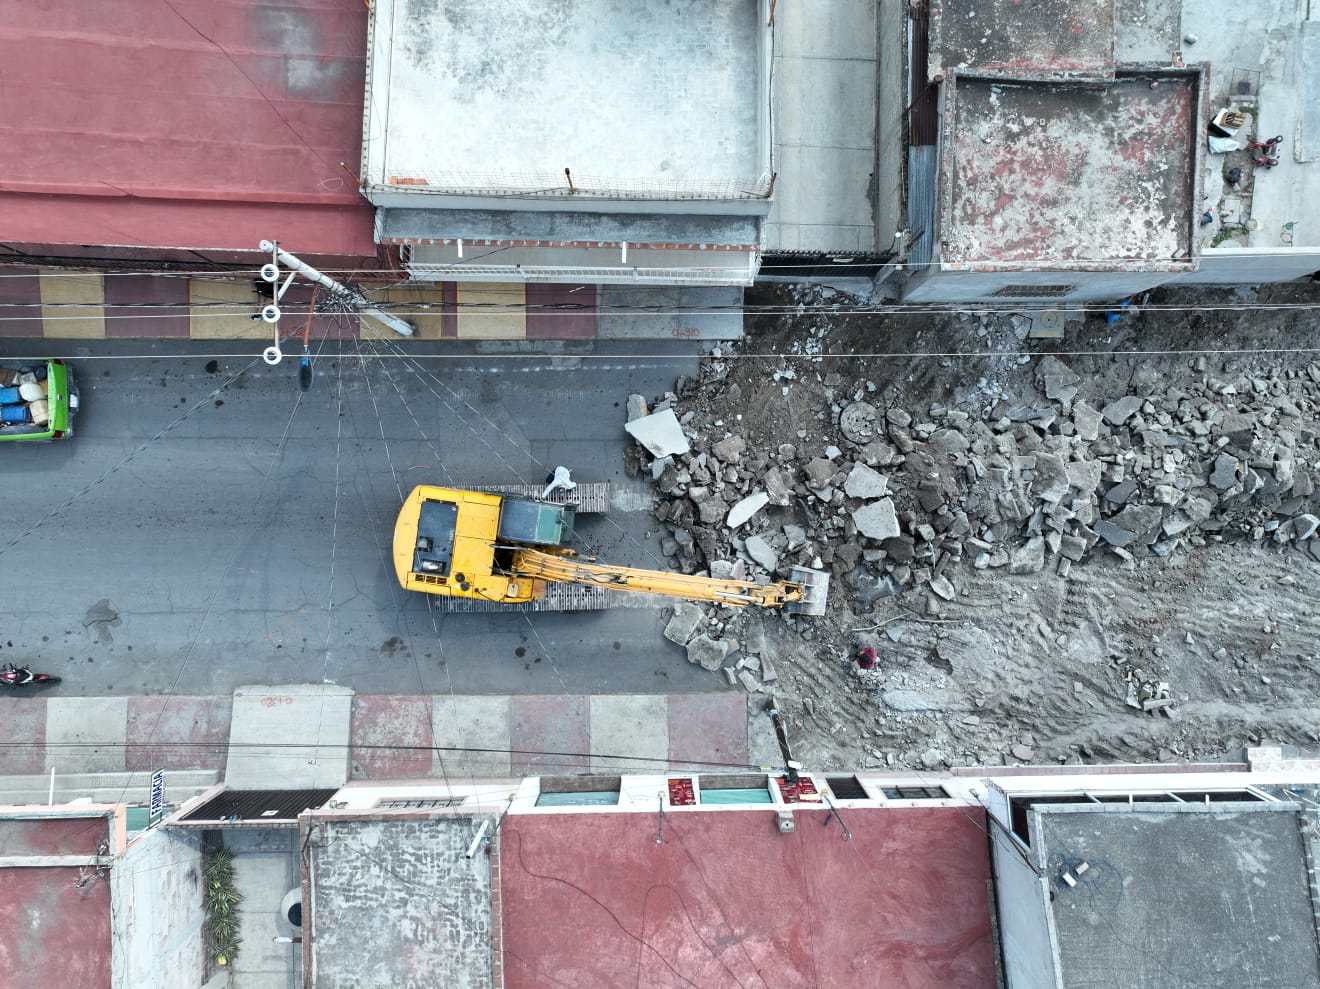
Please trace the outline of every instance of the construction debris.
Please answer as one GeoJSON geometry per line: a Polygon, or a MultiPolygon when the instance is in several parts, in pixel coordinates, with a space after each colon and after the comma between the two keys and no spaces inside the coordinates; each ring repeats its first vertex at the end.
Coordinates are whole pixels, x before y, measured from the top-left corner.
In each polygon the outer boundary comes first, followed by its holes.
{"type": "MultiPolygon", "coordinates": [[[[1054,586],[1137,579],[1148,567],[1222,547],[1299,550],[1307,566],[1320,559],[1320,504],[1315,492],[1320,456],[1320,364],[1251,367],[1227,358],[1214,368],[1204,357],[1181,361],[1176,371],[1148,360],[1047,355],[1035,360],[993,359],[935,386],[933,362],[920,363],[916,382],[888,374],[883,363],[818,357],[834,323],[784,317],[772,325],[778,336],[748,342],[786,357],[741,362],[725,350],[703,362],[701,376],[659,399],[683,435],[664,444],[665,454],[637,452],[655,480],[662,547],[677,570],[718,574],[736,567],[754,580],[786,579],[794,565],[831,570],[830,618],[814,624],[778,615],[767,625],[784,644],[777,657],[777,690],[812,694],[821,720],[820,682],[805,671],[848,652],[847,627],[905,615],[922,618],[902,643],[905,662],[865,676],[831,673],[851,712],[843,730],[903,735],[933,731],[937,720],[993,702],[1025,724],[1043,710],[1031,694],[997,702],[989,699],[1018,678],[1006,675],[992,617],[964,611],[987,594],[1014,595],[1024,620],[1000,613],[999,626],[1029,627],[1034,593],[1043,607],[1071,594],[1054,586]],[[979,636],[957,628],[971,620],[982,624],[979,636]]],[[[943,316],[935,349],[946,353],[972,340],[984,348],[1020,349],[1031,321],[1015,315],[943,316]]],[[[1172,719],[1177,706],[1154,674],[1137,685],[1137,708],[1172,719]]],[[[743,637],[751,616],[709,606],[703,612],[729,639],[743,637]]],[[[1152,633],[1100,625],[1076,643],[1126,640],[1141,648],[1152,633]]],[[[1068,690],[1081,669],[1070,668],[1061,681],[1067,702],[1089,712],[1106,692],[1068,690]]],[[[987,737],[980,755],[1008,752],[1013,745],[992,742],[993,720],[980,717],[972,731],[960,720],[960,734],[987,737]]],[[[1146,744],[1135,736],[1106,741],[1098,735],[1087,751],[1134,753],[1146,744]]],[[[1093,616],[1125,621],[1122,602],[1095,603],[1093,616]]],[[[913,738],[899,760],[918,765],[925,750],[913,738]]],[[[1061,657],[1075,648],[1057,633],[1043,640],[1061,657]]],[[[1126,326],[1150,326],[1151,308],[1126,326]]],[[[1121,706],[1126,683],[1108,691],[1121,706]]],[[[862,349],[845,339],[834,352],[862,349]]]]}

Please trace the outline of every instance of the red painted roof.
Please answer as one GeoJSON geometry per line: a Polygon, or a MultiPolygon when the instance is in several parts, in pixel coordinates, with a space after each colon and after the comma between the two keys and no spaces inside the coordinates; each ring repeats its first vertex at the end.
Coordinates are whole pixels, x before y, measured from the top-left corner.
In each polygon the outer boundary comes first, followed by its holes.
{"type": "Polygon", "coordinates": [[[500,831],[505,971],[507,989],[553,985],[603,985],[719,989],[775,987],[986,989],[995,985],[988,885],[989,867],[984,814],[975,808],[842,810],[854,839],[844,841],[836,821],[822,827],[826,811],[798,811],[795,833],[780,834],[773,811],[707,811],[666,813],[663,844],[656,844],[656,817],[642,814],[549,814],[509,816],[500,831]]]}
{"type": "Polygon", "coordinates": [[[263,236],[277,238],[293,251],[310,255],[374,256],[371,209],[340,162],[359,169],[368,10],[361,0],[96,0],[54,0],[43,4],[13,4],[0,22],[0,65],[4,65],[4,85],[0,87],[0,144],[6,151],[0,177],[0,239],[7,243],[171,247],[252,251],[263,236]]]}

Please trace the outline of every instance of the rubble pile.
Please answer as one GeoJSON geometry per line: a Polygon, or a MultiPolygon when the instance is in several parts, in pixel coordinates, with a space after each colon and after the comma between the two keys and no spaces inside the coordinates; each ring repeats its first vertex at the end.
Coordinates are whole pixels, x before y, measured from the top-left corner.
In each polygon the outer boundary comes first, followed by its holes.
{"type": "MultiPolygon", "coordinates": [[[[1050,569],[1063,576],[1095,554],[1113,554],[1131,567],[1139,557],[1161,557],[1214,541],[1246,540],[1299,548],[1320,561],[1320,519],[1314,511],[1320,366],[1262,372],[1260,376],[1211,372],[1204,358],[1195,358],[1180,388],[1139,367],[1123,396],[1093,405],[1081,396],[1083,379],[1055,356],[1041,358],[1017,395],[971,390],[972,401],[914,409],[883,403],[873,382],[784,365],[771,372],[787,404],[806,403],[803,426],[770,442],[743,434],[739,385],[728,380],[729,361],[706,359],[700,381],[684,380],[651,409],[640,395],[629,398],[629,430],[643,445],[629,464],[649,472],[661,497],[655,516],[664,527],[663,549],[684,572],[782,581],[796,564],[832,571],[831,605],[868,615],[881,599],[920,590],[920,609],[934,616],[960,595],[959,564],[1018,574],[1050,569]]],[[[670,639],[686,644],[695,662],[714,670],[738,647],[693,629],[686,638],[671,625],[670,639]]],[[[744,665],[731,672],[751,689],[757,673],[744,665]]]]}
{"type": "MultiPolygon", "coordinates": [[[[936,601],[954,599],[957,562],[1023,574],[1052,566],[1062,575],[1095,552],[1110,552],[1128,562],[1141,555],[1165,555],[1212,540],[1243,539],[1298,545],[1320,560],[1320,517],[1312,513],[1319,448],[1314,420],[1320,401],[1320,366],[1311,364],[1304,375],[1222,380],[1207,373],[1196,390],[1158,389],[1158,381],[1096,409],[1077,396],[1081,378],[1055,357],[1044,357],[1036,370],[1037,394],[971,411],[934,404],[917,414],[869,401],[868,383],[845,383],[837,373],[821,379],[828,415],[823,436],[800,429],[794,441],[768,449],[750,447],[733,422],[705,419],[698,401],[676,418],[680,397],[672,393],[645,419],[672,422],[671,443],[652,447],[648,468],[663,499],[655,514],[670,532],[663,549],[687,572],[734,567],[758,579],[785,578],[792,564],[829,568],[852,585],[854,610],[866,612],[878,597],[924,586],[936,601]]],[[[720,390],[724,367],[710,360],[703,381],[684,388],[688,398],[720,390]]],[[[787,383],[797,377],[791,369],[773,372],[787,383]]]]}

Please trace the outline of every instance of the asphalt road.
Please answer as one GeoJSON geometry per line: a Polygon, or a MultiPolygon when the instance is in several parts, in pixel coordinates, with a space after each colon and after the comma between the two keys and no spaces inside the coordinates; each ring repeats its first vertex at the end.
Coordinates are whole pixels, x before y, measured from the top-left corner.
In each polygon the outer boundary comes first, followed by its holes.
{"type": "MultiPolygon", "coordinates": [[[[555,464],[569,465],[577,480],[609,480],[623,509],[585,522],[579,532],[602,561],[653,567],[663,564],[644,504],[649,485],[623,474],[624,406],[628,393],[660,394],[697,367],[693,343],[597,344],[573,357],[520,356],[408,343],[409,360],[350,341],[325,343],[310,391],[298,390],[296,359],[272,369],[254,357],[256,344],[181,342],[45,342],[45,352],[72,360],[83,395],[74,440],[43,445],[0,444],[3,508],[0,512],[0,657],[62,676],[61,694],[224,694],[241,685],[332,681],[365,693],[600,693],[709,691],[719,685],[661,637],[664,611],[653,607],[581,614],[444,615],[433,611],[426,596],[402,591],[393,577],[388,548],[402,495],[416,484],[540,483],[555,464]]],[[[10,341],[0,354],[31,356],[31,344],[10,341]]]]}

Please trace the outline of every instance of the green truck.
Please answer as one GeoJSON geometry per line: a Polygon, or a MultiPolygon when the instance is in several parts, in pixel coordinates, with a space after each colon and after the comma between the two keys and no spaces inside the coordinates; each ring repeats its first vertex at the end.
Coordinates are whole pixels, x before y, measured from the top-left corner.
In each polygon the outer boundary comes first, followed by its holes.
{"type": "Polygon", "coordinates": [[[45,360],[14,362],[0,361],[0,441],[40,441],[67,438],[73,435],[73,420],[79,405],[79,396],[72,369],[64,360],[54,358],[45,360]]]}

